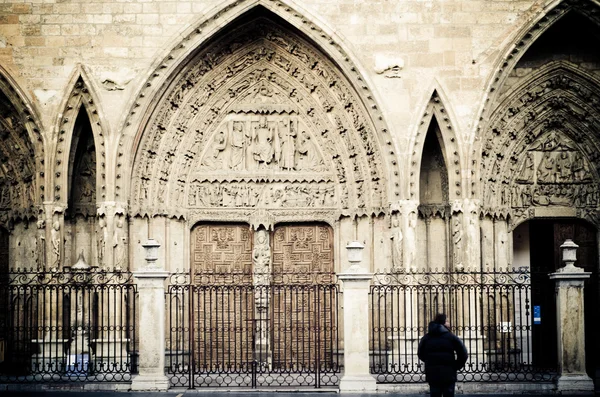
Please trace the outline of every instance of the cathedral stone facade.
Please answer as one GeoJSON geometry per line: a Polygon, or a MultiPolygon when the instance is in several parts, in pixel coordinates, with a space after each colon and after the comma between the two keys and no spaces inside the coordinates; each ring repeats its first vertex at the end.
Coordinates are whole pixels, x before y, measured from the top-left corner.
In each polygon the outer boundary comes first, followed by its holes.
{"type": "MultiPolygon", "coordinates": [[[[73,266],[80,255],[97,269],[136,270],[144,264],[143,243],[152,238],[160,243],[158,261],[167,271],[224,272],[271,266],[281,272],[344,272],[348,266],[345,244],[357,240],[365,244],[364,265],[371,271],[410,272],[488,272],[511,268],[538,268],[549,274],[560,266],[559,245],[568,237],[581,246],[578,265],[592,273],[586,297],[586,316],[597,316],[600,138],[600,3],[594,0],[482,0],[356,1],[276,0],[76,1],[2,2],[0,8],[0,263],[4,272],[13,267],[56,271],[73,266]]],[[[554,297],[547,276],[538,280],[533,295],[542,306],[554,297]]]]}

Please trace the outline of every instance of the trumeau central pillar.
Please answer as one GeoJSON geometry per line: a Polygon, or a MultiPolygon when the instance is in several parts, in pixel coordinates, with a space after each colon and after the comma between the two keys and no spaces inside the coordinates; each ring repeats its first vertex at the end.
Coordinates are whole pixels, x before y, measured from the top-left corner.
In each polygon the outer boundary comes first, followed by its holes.
{"type": "Polygon", "coordinates": [[[254,246],[252,255],[253,267],[253,284],[255,292],[255,316],[256,322],[255,355],[255,359],[258,365],[264,369],[271,368],[272,362],[272,356],[269,327],[270,322],[269,315],[270,311],[269,306],[270,287],[272,279],[271,252],[269,233],[262,227],[254,233],[254,246]]]}

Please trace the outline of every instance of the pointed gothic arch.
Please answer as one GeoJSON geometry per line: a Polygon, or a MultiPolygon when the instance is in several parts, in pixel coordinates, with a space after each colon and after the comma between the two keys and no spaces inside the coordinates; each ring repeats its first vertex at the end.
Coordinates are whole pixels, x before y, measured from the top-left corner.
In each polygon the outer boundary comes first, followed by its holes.
{"type": "Polygon", "coordinates": [[[538,38],[559,20],[570,12],[575,12],[584,16],[597,25],[600,25],[600,6],[597,1],[567,0],[551,1],[548,6],[540,8],[542,12],[536,17],[528,19],[526,26],[520,30],[517,36],[502,53],[487,84],[476,125],[475,136],[481,138],[474,140],[469,160],[470,166],[477,173],[471,177],[470,195],[475,197],[482,188],[482,159],[486,140],[490,133],[490,126],[493,115],[497,110],[502,88],[510,74],[522,57],[538,38]]]}
{"type": "Polygon", "coordinates": [[[409,194],[411,200],[418,200],[419,198],[421,164],[423,151],[427,135],[431,125],[435,121],[439,127],[439,135],[437,138],[448,173],[447,177],[448,183],[448,200],[450,201],[464,197],[462,186],[462,171],[460,148],[458,137],[453,126],[451,112],[444,104],[448,101],[443,100],[439,93],[439,88],[436,88],[429,99],[419,123],[417,131],[411,145],[412,150],[409,159],[409,194]]]}
{"type": "Polygon", "coordinates": [[[44,145],[40,121],[30,101],[5,69],[0,66],[0,160],[2,164],[0,168],[0,223],[6,226],[18,219],[37,218],[38,212],[35,207],[44,200],[44,175],[43,171],[44,157],[44,145]]]}
{"type": "Polygon", "coordinates": [[[97,167],[96,174],[97,200],[102,200],[106,198],[106,159],[105,138],[108,134],[108,123],[103,121],[103,114],[97,92],[84,68],[79,64],[73,73],[61,106],[62,111],[59,115],[56,126],[57,140],[54,165],[54,201],[66,204],[70,195],[69,166],[74,161],[71,157],[76,125],[81,110],[85,111],[92,131],[96,149],[96,161],[97,167]]]}
{"type": "Polygon", "coordinates": [[[490,124],[491,134],[485,140],[482,155],[482,194],[484,209],[511,215],[512,227],[544,211],[533,207],[541,208],[562,207],[571,209],[571,215],[587,219],[597,224],[598,187],[600,183],[600,113],[598,106],[600,102],[600,79],[565,61],[558,61],[546,65],[512,90],[500,104],[490,124]]]}
{"type": "MultiPolygon", "coordinates": [[[[121,201],[128,195],[134,195],[135,191],[127,192],[132,185],[136,164],[124,164],[122,160],[124,152],[130,147],[139,154],[140,145],[150,118],[160,101],[166,94],[174,78],[183,73],[183,68],[206,47],[211,45],[211,41],[226,29],[234,27],[247,16],[259,10],[270,19],[281,21],[296,35],[300,35],[336,72],[336,78],[341,78],[352,93],[352,104],[361,110],[367,127],[363,132],[362,127],[352,129],[362,131],[358,141],[375,148],[366,151],[380,150],[379,166],[382,171],[380,178],[382,182],[389,180],[390,187],[383,187],[382,206],[387,206],[388,202],[400,196],[396,155],[391,138],[375,99],[375,93],[371,91],[360,68],[332,30],[317,25],[315,18],[305,16],[290,0],[278,1],[248,0],[246,1],[227,2],[181,34],[175,43],[156,66],[133,102],[124,122],[116,167],[116,200],[121,201]]],[[[136,156],[135,162],[139,162],[139,156],[136,156]]]]}
{"type": "Polygon", "coordinates": [[[392,149],[386,157],[381,141],[387,131],[380,114],[370,95],[363,95],[368,89],[359,75],[355,78],[362,83],[359,90],[343,69],[309,37],[268,9],[258,5],[240,16],[227,27],[227,35],[222,33],[203,42],[171,75],[145,115],[135,140],[136,153],[132,171],[130,195],[133,215],[153,215],[186,216],[191,212],[215,220],[223,220],[223,207],[238,210],[238,216],[249,221],[256,209],[268,207],[287,220],[291,209],[296,213],[316,214],[318,209],[330,214],[367,214],[382,211],[391,197],[387,181],[397,163],[392,149]]]}

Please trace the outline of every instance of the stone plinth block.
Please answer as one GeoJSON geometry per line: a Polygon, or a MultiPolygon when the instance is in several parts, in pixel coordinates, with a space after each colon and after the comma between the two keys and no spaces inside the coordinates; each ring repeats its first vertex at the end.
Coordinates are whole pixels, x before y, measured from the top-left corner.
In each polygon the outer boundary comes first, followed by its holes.
{"type": "Polygon", "coordinates": [[[373,274],[356,265],[352,265],[347,272],[338,276],[343,283],[344,289],[343,297],[344,307],[344,375],[340,382],[340,392],[376,391],[376,380],[370,375],[369,362],[369,322],[368,297],[370,283],[373,274]]]}
{"type": "Polygon", "coordinates": [[[138,285],[140,309],[139,314],[139,375],[134,377],[132,381],[132,390],[148,390],[159,391],[168,389],[169,382],[164,372],[165,364],[165,291],[164,281],[168,276],[169,272],[151,269],[147,269],[133,273],[138,285]]]}
{"type": "Polygon", "coordinates": [[[557,384],[558,392],[593,392],[593,382],[586,373],[585,362],[585,352],[584,299],[584,281],[589,278],[591,274],[573,266],[567,266],[550,275],[550,278],[556,281],[556,300],[558,341],[557,342],[559,371],[560,375],[557,384]]]}

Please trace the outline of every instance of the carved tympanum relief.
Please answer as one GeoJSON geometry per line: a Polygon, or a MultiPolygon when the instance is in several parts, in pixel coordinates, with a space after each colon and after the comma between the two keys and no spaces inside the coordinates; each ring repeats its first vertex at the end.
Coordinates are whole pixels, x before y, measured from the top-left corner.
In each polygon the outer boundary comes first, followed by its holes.
{"type": "Polygon", "coordinates": [[[505,209],[513,212],[513,218],[527,218],[531,215],[527,208],[537,206],[563,206],[584,209],[596,209],[598,202],[598,171],[593,164],[600,164],[600,142],[597,137],[600,126],[597,122],[599,114],[600,95],[589,87],[595,86],[592,78],[559,63],[539,72],[532,80],[516,89],[501,105],[492,123],[483,148],[482,194],[485,210],[495,212],[505,209]]]}
{"type": "Polygon", "coordinates": [[[146,127],[136,157],[132,183],[134,212],[175,212],[182,215],[183,210],[253,207],[278,209],[319,208],[338,210],[352,207],[361,209],[380,208],[386,200],[387,195],[384,176],[372,125],[361,102],[347,81],[330,61],[302,38],[266,19],[259,18],[201,50],[175,79],[172,88],[155,110],[146,127]]]}
{"type": "Polygon", "coordinates": [[[35,160],[33,146],[30,141],[27,130],[21,121],[15,108],[0,90],[0,213],[4,213],[7,220],[10,212],[14,216],[34,213],[33,206],[36,200],[35,193],[35,160]]]}

